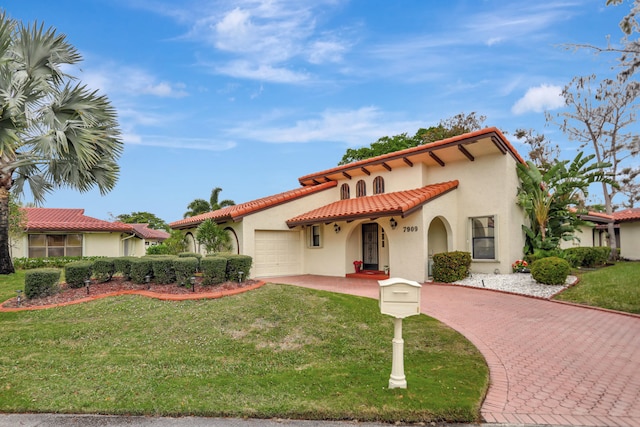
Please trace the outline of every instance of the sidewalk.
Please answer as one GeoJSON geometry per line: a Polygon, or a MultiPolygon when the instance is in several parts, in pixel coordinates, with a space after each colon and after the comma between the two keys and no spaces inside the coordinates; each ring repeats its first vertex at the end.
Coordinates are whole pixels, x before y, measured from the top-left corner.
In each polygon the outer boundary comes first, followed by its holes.
{"type": "MultiPolygon", "coordinates": [[[[464,335],[482,352],[489,366],[491,385],[481,410],[485,422],[539,425],[572,426],[609,426],[632,427],[640,426],[640,318],[516,295],[460,286],[426,284],[422,286],[421,311],[449,325],[464,335]]],[[[379,297],[377,281],[307,275],[264,279],[269,282],[282,283],[375,298],[379,297]]]]}

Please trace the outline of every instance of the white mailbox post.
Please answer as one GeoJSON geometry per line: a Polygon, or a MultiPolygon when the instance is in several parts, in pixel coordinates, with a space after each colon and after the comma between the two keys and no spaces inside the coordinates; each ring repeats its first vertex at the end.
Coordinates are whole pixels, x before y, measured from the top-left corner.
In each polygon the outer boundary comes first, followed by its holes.
{"type": "Polygon", "coordinates": [[[407,388],[406,378],[404,374],[404,358],[403,353],[404,342],[402,336],[402,319],[409,316],[420,314],[420,305],[421,285],[417,282],[399,278],[392,278],[384,280],[378,281],[380,287],[379,298],[380,312],[394,317],[394,332],[393,345],[392,368],[389,383],[389,388],[407,388]]]}

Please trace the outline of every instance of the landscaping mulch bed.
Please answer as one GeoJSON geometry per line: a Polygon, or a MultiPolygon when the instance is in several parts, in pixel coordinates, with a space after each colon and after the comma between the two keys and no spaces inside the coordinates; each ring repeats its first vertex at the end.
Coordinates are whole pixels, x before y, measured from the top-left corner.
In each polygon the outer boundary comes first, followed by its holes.
{"type": "Polygon", "coordinates": [[[120,277],[114,277],[110,281],[102,283],[97,283],[93,282],[89,287],[89,294],[85,287],[79,288],[71,288],[65,283],[60,284],[60,292],[49,296],[31,299],[27,299],[22,296],[19,306],[17,302],[17,297],[12,298],[4,302],[1,306],[4,308],[33,307],[62,304],[68,303],[89,297],[95,297],[100,295],[122,291],[136,290],[156,293],[159,295],[165,294],[176,295],[194,295],[233,290],[256,285],[260,281],[252,280],[248,280],[241,282],[227,282],[215,285],[201,285],[202,279],[197,276],[194,290],[190,284],[185,286],[180,286],[176,284],[160,284],[150,283],[149,287],[145,284],[137,284],[120,277]]]}

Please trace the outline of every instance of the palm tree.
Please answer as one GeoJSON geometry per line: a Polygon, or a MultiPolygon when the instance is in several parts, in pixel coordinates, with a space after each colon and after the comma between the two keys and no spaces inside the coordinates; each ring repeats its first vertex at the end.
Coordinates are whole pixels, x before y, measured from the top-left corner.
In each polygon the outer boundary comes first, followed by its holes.
{"type": "Polygon", "coordinates": [[[82,59],[77,50],[52,28],[44,30],[43,25],[25,25],[0,13],[0,274],[8,274],[14,271],[9,252],[9,195],[11,191],[20,196],[27,183],[36,203],[43,203],[46,194],[57,188],[68,187],[84,192],[96,186],[104,195],[114,187],[120,171],[116,162],[123,150],[116,114],[108,99],[82,85],[73,82],[74,78],[62,71],[62,67],[79,63],[82,59]]]}
{"type": "Polygon", "coordinates": [[[189,210],[184,214],[184,218],[191,217],[204,213],[217,210],[227,206],[232,206],[236,203],[232,200],[226,200],[218,201],[219,197],[219,193],[223,190],[219,187],[215,187],[212,191],[209,201],[202,199],[194,199],[187,207],[189,210]]]}

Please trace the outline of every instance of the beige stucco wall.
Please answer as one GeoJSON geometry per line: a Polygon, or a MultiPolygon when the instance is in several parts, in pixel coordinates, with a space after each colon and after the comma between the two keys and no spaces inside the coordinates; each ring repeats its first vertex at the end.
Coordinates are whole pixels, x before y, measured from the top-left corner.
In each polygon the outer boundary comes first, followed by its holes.
{"type": "Polygon", "coordinates": [[[594,244],[593,233],[593,227],[584,225],[577,228],[574,236],[578,238],[570,241],[561,240],[560,245],[560,249],[566,249],[574,247],[592,247],[597,246],[594,244]]]}
{"type": "Polygon", "coordinates": [[[622,258],[632,260],[640,260],[640,222],[624,222],[620,224],[620,254],[622,258]]]}

